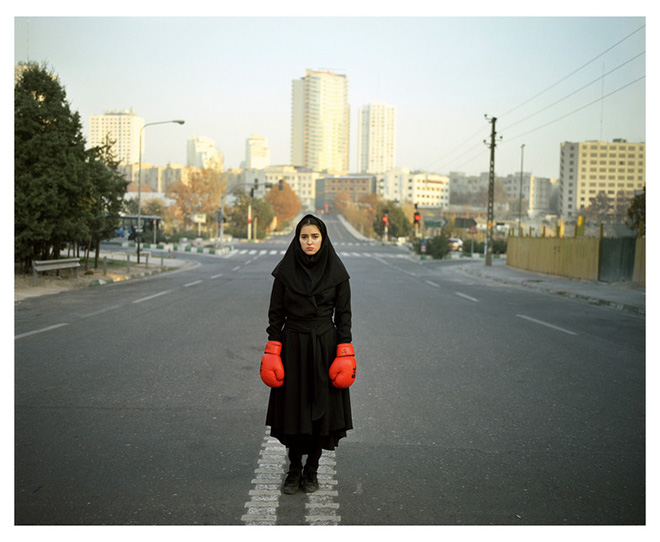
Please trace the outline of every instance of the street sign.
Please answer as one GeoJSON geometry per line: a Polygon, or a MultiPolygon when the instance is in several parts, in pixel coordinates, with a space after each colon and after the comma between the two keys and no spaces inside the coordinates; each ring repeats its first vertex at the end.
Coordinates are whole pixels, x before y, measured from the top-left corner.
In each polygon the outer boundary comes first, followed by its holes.
{"type": "Polygon", "coordinates": [[[424,217],[424,227],[433,227],[440,228],[444,227],[448,224],[448,220],[444,217],[424,217]]]}
{"type": "Polygon", "coordinates": [[[467,231],[468,234],[476,234],[477,232],[476,228],[473,224],[467,231]]]}

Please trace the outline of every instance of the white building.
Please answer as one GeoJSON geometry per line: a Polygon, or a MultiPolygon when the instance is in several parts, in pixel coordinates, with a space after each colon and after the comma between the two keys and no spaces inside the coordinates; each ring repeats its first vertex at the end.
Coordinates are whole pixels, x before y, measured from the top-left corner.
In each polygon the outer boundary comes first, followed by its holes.
{"type": "Polygon", "coordinates": [[[450,180],[448,176],[423,172],[412,172],[406,168],[395,168],[382,175],[377,176],[377,192],[386,200],[402,203],[411,203],[426,207],[440,207],[445,208],[449,206],[450,188],[450,180]]]}
{"type": "Polygon", "coordinates": [[[404,189],[404,200],[425,207],[438,207],[445,208],[449,206],[450,185],[450,181],[448,176],[431,173],[419,172],[409,174],[407,183],[404,189]]]}
{"type": "Polygon", "coordinates": [[[292,126],[291,157],[292,165],[316,171],[340,174],[348,173],[349,163],[350,109],[348,102],[348,76],[325,71],[307,70],[305,77],[292,81],[292,126]]]}
{"type": "Polygon", "coordinates": [[[559,189],[559,212],[564,220],[574,220],[590,206],[592,201],[602,191],[613,201],[618,197],[633,198],[635,190],[641,190],[645,185],[645,143],[630,143],[622,139],[616,139],[612,142],[594,141],[573,143],[565,142],[561,143],[559,189]]]}
{"type": "Polygon", "coordinates": [[[395,144],[396,122],[396,107],[383,103],[375,102],[360,107],[358,113],[358,173],[384,173],[395,167],[395,144]]]}
{"type": "Polygon", "coordinates": [[[548,215],[557,214],[558,191],[559,187],[558,180],[553,178],[541,178],[532,176],[530,180],[529,195],[529,204],[528,213],[531,218],[543,217],[548,215]]]}
{"type": "Polygon", "coordinates": [[[270,166],[270,151],[267,138],[254,134],[246,141],[246,157],[244,167],[244,169],[263,169],[270,166]]]}
{"type": "MultiPolygon", "coordinates": [[[[113,156],[120,164],[125,165],[139,162],[140,154],[140,131],[145,123],[144,119],[135,114],[133,108],[129,110],[107,110],[104,115],[90,115],[88,144],[90,148],[105,145],[106,141],[112,144],[111,151],[113,156]]],[[[142,139],[142,153],[145,149],[144,133],[142,139]]]]}
{"type": "Polygon", "coordinates": [[[187,141],[187,166],[202,169],[208,169],[223,170],[224,166],[224,158],[221,152],[216,149],[214,140],[210,138],[202,136],[194,136],[187,141]]]}
{"type": "Polygon", "coordinates": [[[316,179],[320,177],[320,173],[303,168],[287,165],[275,165],[260,169],[251,169],[243,171],[243,182],[253,184],[258,187],[254,192],[255,197],[263,198],[270,189],[265,187],[265,183],[270,183],[276,190],[280,180],[284,180],[298,197],[301,203],[303,210],[314,211],[315,207],[316,189],[316,179]]]}

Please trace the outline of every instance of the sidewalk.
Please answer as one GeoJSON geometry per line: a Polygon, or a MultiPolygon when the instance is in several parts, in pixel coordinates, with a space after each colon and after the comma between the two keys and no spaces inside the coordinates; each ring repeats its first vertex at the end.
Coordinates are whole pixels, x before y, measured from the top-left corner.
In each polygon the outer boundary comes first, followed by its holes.
{"type": "Polygon", "coordinates": [[[556,295],[560,295],[584,301],[592,304],[606,306],[642,315],[646,314],[646,292],[645,288],[630,282],[607,283],[565,278],[526,271],[510,267],[506,263],[506,259],[493,259],[492,266],[485,266],[484,260],[475,261],[472,265],[460,266],[463,273],[493,281],[530,288],[556,295]]]}
{"type": "Polygon", "coordinates": [[[137,264],[135,254],[131,254],[130,271],[128,264],[122,269],[115,268],[104,275],[102,260],[105,255],[109,260],[126,261],[126,253],[101,250],[100,255],[101,262],[98,269],[90,269],[91,274],[85,274],[82,269],[78,269],[78,278],[73,278],[65,272],[64,277],[40,274],[38,278],[38,285],[34,286],[34,280],[31,274],[25,275],[15,275],[14,280],[14,301],[19,302],[27,298],[53,294],[65,291],[92,286],[96,286],[146,277],[166,271],[172,271],[186,266],[195,265],[189,260],[173,258],[163,258],[161,263],[161,257],[157,253],[151,256],[148,268],[145,258],[141,258],[141,263],[137,264]]]}

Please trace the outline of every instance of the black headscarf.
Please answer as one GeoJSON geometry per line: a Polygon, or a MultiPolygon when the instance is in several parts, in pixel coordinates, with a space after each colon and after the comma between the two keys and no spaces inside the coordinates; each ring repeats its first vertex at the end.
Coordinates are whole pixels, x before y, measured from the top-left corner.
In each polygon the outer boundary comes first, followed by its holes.
{"type": "Polygon", "coordinates": [[[326,225],[318,218],[308,213],[297,225],[295,235],[282,259],[271,274],[287,287],[299,294],[310,296],[334,286],[348,279],[349,275],[337,254],[328,236],[326,225]],[[322,237],[320,250],[313,255],[305,254],[301,246],[299,238],[304,225],[313,225],[318,227],[322,237]]]}

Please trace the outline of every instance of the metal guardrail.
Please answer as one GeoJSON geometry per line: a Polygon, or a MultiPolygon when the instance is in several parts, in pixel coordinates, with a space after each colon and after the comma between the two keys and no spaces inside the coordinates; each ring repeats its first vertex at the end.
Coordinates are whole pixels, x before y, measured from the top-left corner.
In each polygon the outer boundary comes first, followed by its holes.
{"type": "Polygon", "coordinates": [[[77,278],[77,270],[80,266],[80,258],[69,258],[67,259],[32,261],[32,270],[35,286],[38,285],[38,273],[52,270],[73,269],[74,274],[74,278],[77,278]]]}

